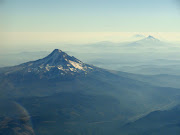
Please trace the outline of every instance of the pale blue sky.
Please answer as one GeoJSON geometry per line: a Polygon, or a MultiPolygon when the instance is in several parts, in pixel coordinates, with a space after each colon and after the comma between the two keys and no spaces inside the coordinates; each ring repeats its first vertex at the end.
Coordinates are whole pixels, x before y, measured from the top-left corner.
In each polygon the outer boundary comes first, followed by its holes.
{"type": "Polygon", "coordinates": [[[1,21],[0,23],[1,31],[8,32],[180,32],[180,3],[178,6],[178,0],[3,0],[0,5],[0,9],[1,21]]]}

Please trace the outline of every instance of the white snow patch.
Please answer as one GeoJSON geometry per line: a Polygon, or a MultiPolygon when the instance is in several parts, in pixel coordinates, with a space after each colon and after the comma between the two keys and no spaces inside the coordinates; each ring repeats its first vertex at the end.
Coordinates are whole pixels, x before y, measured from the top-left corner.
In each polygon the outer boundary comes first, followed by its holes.
{"type": "Polygon", "coordinates": [[[43,66],[44,65],[42,65],[38,67],[40,67],[42,70],[43,66]]]}
{"type": "Polygon", "coordinates": [[[93,69],[94,68],[88,67],[89,69],[93,69]]]}
{"type": "Polygon", "coordinates": [[[70,68],[71,71],[76,71],[75,68],[70,68]]]}
{"type": "Polygon", "coordinates": [[[56,66],[49,66],[49,64],[47,64],[45,68],[47,71],[51,71],[49,70],[54,67],[56,66]]]}
{"type": "Polygon", "coordinates": [[[69,59],[69,61],[74,67],[78,69],[83,70],[82,64],[81,66],[80,64],[73,61],[70,61],[69,59]]]}
{"type": "Polygon", "coordinates": [[[63,67],[61,66],[58,67],[59,70],[63,70],[63,67]]]}
{"type": "Polygon", "coordinates": [[[49,70],[51,69],[47,66],[45,67],[48,72],[49,70]]]}

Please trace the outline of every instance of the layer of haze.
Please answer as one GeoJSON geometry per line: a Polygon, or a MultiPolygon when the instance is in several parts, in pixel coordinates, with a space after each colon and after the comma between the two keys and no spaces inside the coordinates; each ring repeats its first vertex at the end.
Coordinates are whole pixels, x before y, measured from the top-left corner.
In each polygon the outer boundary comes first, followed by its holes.
{"type": "Polygon", "coordinates": [[[89,44],[93,44],[97,42],[106,41],[117,43],[135,41],[144,38],[150,35],[151,35],[158,39],[162,41],[169,42],[180,43],[180,32],[3,32],[1,33],[0,34],[0,41],[1,39],[0,45],[1,49],[0,50],[1,53],[5,53],[11,51],[19,51],[17,52],[24,51],[32,51],[43,50],[41,51],[57,48],[61,48],[61,46],[69,46],[69,47],[82,44],[83,45],[89,44]],[[140,38],[135,36],[138,35],[140,36],[140,38]]]}

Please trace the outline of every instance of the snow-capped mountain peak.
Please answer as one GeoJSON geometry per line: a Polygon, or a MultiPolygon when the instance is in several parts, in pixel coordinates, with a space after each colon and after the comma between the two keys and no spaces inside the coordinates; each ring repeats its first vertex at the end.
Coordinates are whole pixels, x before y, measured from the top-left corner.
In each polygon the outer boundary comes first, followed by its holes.
{"type": "Polygon", "coordinates": [[[53,77],[53,78],[58,76],[61,75],[65,75],[86,74],[89,72],[92,72],[95,68],[95,67],[84,63],[76,58],[72,56],[70,56],[66,53],[61,50],[57,49],[56,49],[46,57],[45,58],[34,61],[32,61],[16,66],[10,71],[7,72],[7,74],[9,74],[20,71],[22,74],[22,71],[24,75],[27,74],[35,73],[36,75],[40,74],[42,76],[46,76],[48,73],[48,77],[54,76],[53,77]]]}

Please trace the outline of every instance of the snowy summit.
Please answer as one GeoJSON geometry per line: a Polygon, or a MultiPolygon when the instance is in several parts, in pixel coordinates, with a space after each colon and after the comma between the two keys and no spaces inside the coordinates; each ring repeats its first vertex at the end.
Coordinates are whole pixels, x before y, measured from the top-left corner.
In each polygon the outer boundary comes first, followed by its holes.
{"type": "Polygon", "coordinates": [[[11,71],[6,72],[6,74],[10,74],[14,73],[19,72],[23,73],[24,75],[33,73],[34,74],[42,76],[44,76],[44,75],[49,77],[53,76],[54,77],[61,75],[67,75],[86,74],[89,72],[94,71],[92,70],[96,68],[95,67],[84,63],[76,58],[72,56],[70,56],[66,53],[61,50],[57,49],[56,49],[46,57],[45,58],[34,61],[32,61],[16,66],[13,67],[11,71]]]}
{"type": "Polygon", "coordinates": [[[161,41],[156,38],[150,35],[146,38],[142,40],[153,41],[159,41],[157,42],[161,41]]]}

